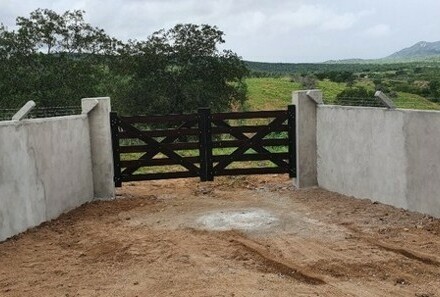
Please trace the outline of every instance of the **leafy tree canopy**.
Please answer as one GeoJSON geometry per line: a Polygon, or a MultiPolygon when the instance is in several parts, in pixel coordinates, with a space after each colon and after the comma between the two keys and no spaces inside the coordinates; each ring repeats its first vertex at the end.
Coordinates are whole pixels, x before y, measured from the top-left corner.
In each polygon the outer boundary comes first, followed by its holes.
{"type": "MultiPolygon", "coordinates": [[[[147,41],[134,43],[127,48],[122,60],[125,64],[127,56],[131,61],[132,69],[129,69],[132,79],[124,97],[131,98],[133,104],[138,105],[147,98],[148,103],[141,108],[141,112],[150,113],[154,112],[165,113],[178,113],[195,111],[198,107],[208,106],[218,111],[227,109],[234,105],[244,103],[246,88],[243,77],[247,74],[247,69],[238,56],[231,51],[218,49],[219,44],[223,43],[223,32],[214,27],[207,25],[180,24],[167,31],[161,30],[154,33],[147,41]]],[[[127,105],[129,111],[133,108],[127,105]]]]}
{"type": "Polygon", "coordinates": [[[217,49],[224,41],[224,34],[217,27],[208,25],[180,24],[169,30],[159,30],[144,41],[131,41],[124,43],[107,35],[102,29],[93,26],[84,21],[84,11],[67,11],[61,14],[47,9],[37,9],[31,13],[29,17],[18,17],[16,22],[18,29],[12,32],[2,25],[0,31],[0,108],[16,107],[33,98],[40,106],[53,106],[76,105],[81,97],[100,96],[111,96],[116,109],[126,113],[174,113],[191,112],[202,106],[208,106],[216,110],[228,110],[234,105],[240,105],[245,99],[246,87],[243,80],[248,71],[239,56],[231,51],[217,49]]]}

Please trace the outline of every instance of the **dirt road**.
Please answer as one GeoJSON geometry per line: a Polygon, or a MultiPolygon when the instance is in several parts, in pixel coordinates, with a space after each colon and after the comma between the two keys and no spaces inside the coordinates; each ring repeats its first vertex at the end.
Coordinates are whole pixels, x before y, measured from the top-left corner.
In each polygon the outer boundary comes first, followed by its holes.
{"type": "Polygon", "coordinates": [[[358,200],[319,189],[295,190],[286,176],[219,178],[213,183],[200,183],[194,179],[126,184],[119,192],[117,200],[91,203],[17,237],[0,244],[0,296],[415,296],[419,297],[440,296],[440,221],[424,215],[408,212],[366,200],[358,200]]]}

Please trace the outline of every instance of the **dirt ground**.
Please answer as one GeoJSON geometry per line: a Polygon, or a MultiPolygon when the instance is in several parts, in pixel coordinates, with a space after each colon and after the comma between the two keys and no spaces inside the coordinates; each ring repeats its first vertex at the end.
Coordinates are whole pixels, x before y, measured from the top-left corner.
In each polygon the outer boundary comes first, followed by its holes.
{"type": "Polygon", "coordinates": [[[218,178],[213,183],[200,183],[195,179],[134,183],[126,184],[119,192],[116,200],[91,203],[0,244],[0,296],[414,296],[419,297],[440,296],[440,220],[365,200],[359,200],[318,189],[296,190],[285,176],[270,175],[257,177],[218,178]]]}

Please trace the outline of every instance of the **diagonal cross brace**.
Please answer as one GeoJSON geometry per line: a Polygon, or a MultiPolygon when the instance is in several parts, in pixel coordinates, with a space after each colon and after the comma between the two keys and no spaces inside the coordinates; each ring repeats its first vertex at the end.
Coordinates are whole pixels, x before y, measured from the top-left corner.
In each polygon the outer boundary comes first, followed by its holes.
{"type": "MultiPolygon", "coordinates": [[[[257,144],[252,145],[250,148],[261,154],[268,154],[269,156],[269,160],[278,166],[287,170],[289,166],[287,163],[282,160],[277,158],[270,153],[266,148],[257,144]]],[[[250,138],[243,133],[241,132],[231,132],[230,134],[234,137],[239,140],[249,140],[250,138]]],[[[218,126],[222,126],[228,128],[232,127],[232,126],[225,122],[221,120],[212,121],[218,126]]]]}
{"type": "MultiPolygon", "coordinates": [[[[140,160],[147,160],[151,159],[160,152],[158,147],[156,145],[150,149],[152,150],[142,155],[139,159],[140,160]]],[[[125,168],[121,175],[130,175],[132,174],[142,166],[137,166],[136,165],[125,168]]],[[[180,136],[167,136],[159,143],[162,144],[167,144],[174,142],[180,136]]],[[[178,130],[184,128],[190,128],[196,124],[197,122],[196,120],[192,120],[182,124],[177,128],[176,129],[178,130]]]]}
{"type": "Polygon", "coordinates": [[[176,153],[172,150],[168,149],[159,142],[153,138],[142,134],[140,130],[128,124],[121,121],[120,126],[127,131],[131,131],[132,133],[137,134],[137,138],[154,147],[158,152],[162,153],[171,159],[172,159],[179,163],[179,164],[195,174],[199,175],[199,168],[192,163],[186,160],[181,156],[176,153]]]}
{"type": "MultiPolygon", "coordinates": [[[[252,149],[255,145],[253,141],[261,139],[271,132],[272,128],[282,124],[287,118],[287,116],[283,116],[275,119],[268,125],[263,129],[257,132],[256,134],[249,138],[247,137],[246,143],[242,146],[238,148],[225,160],[219,163],[213,168],[214,172],[218,172],[224,169],[233,162],[236,157],[245,153],[248,149],[252,149]]],[[[284,166],[288,166],[284,161],[284,166]]]]}

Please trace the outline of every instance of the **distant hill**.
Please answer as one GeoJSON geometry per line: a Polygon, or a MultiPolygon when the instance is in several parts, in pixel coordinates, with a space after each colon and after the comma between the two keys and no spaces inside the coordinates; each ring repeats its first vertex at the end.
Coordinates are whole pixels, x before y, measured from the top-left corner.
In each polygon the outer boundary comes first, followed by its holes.
{"type": "Polygon", "coordinates": [[[408,60],[417,59],[436,58],[440,58],[440,41],[435,42],[431,42],[421,41],[410,47],[406,48],[394,53],[384,59],[399,60],[408,60]]]}
{"type": "Polygon", "coordinates": [[[324,62],[330,64],[373,64],[394,63],[417,62],[440,62],[440,41],[432,42],[420,41],[412,46],[401,50],[394,53],[386,57],[378,59],[354,59],[332,60],[324,62]]]}
{"type": "Polygon", "coordinates": [[[410,47],[398,51],[387,57],[379,59],[354,59],[332,60],[321,63],[272,63],[245,61],[246,65],[251,71],[276,74],[281,74],[306,73],[313,72],[336,71],[366,72],[373,71],[393,71],[407,67],[423,67],[427,66],[431,67],[435,64],[435,67],[440,67],[440,41],[434,42],[429,42],[421,41],[410,47]]]}
{"type": "Polygon", "coordinates": [[[341,61],[337,62],[336,61],[330,62],[309,64],[305,63],[269,63],[245,61],[247,68],[252,72],[254,76],[277,75],[303,74],[306,73],[319,73],[333,71],[339,71],[337,72],[347,71],[355,73],[368,72],[377,72],[396,71],[402,69],[409,68],[413,69],[417,67],[421,67],[440,68],[440,63],[434,63],[431,61],[413,61],[405,62],[398,60],[389,60],[389,62],[382,61],[380,62],[371,62],[374,60],[368,60],[369,62],[359,62],[362,61],[368,61],[366,60],[357,60],[358,62],[341,61]]]}
{"type": "Polygon", "coordinates": [[[354,72],[361,71],[365,68],[372,68],[366,64],[356,63],[338,63],[334,64],[328,63],[274,63],[260,62],[244,61],[248,69],[254,72],[261,73],[268,73],[272,74],[285,75],[297,73],[323,72],[328,71],[349,71],[354,72]]]}

